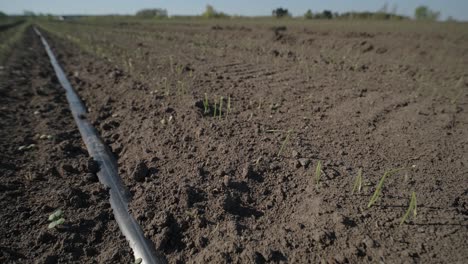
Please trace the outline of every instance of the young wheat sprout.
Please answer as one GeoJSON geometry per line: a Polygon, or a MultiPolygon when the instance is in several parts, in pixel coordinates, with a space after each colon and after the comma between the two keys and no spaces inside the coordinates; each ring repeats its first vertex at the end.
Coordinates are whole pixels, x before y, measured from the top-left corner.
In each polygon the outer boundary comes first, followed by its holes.
{"type": "Polygon", "coordinates": [[[167,79],[165,76],[163,79],[162,79],[164,83],[166,97],[167,96],[170,94],[168,86],[167,79]]]}
{"type": "Polygon", "coordinates": [[[227,104],[227,114],[230,114],[231,110],[231,98],[229,94],[227,104]]]}
{"type": "Polygon", "coordinates": [[[406,212],[402,218],[400,222],[400,226],[407,220],[411,213],[412,211],[413,215],[413,218],[416,217],[417,213],[417,206],[416,193],[413,191],[411,195],[410,202],[409,206],[406,212]]]}
{"type": "Polygon", "coordinates": [[[205,98],[203,102],[204,108],[204,114],[210,113],[209,112],[209,103],[207,93],[205,93],[205,98]]]}
{"type": "Polygon", "coordinates": [[[370,200],[367,206],[369,208],[377,201],[380,195],[382,187],[386,177],[392,174],[399,172],[402,168],[398,169],[392,170],[389,171],[386,171],[380,180],[373,195],[370,200]]]}
{"type": "Polygon", "coordinates": [[[317,165],[316,166],[315,175],[316,185],[318,185],[320,181],[322,171],[321,168],[321,161],[318,161],[317,165]]]}
{"type": "Polygon", "coordinates": [[[352,194],[353,194],[357,191],[359,193],[361,192],[362,184],[362,169],[361,167],[358,171],[358,174],[354,183],[354,185],[352,190],[352,194]]]}
{"type": "Polygon", "coordinates": [[[173,57],[171,56],[169,56],[170,62],[170,67],[171,73],[174,73],[173,61],[173,57]]]}
{"type": "Polygon", "coordinates": [[[288,130],[287,133],[285,140],[283,142],[277,155],[279,157],[281,154],[285,146],[289,140],[291,132],[292,132],[292,130],[288,130]]]}

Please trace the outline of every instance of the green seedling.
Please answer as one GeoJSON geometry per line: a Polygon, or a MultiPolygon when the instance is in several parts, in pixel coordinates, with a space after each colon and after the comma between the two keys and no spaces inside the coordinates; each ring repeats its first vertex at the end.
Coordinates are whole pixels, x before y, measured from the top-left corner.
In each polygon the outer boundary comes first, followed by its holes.
{"type": "Polygon", "coordinates": [[[458,92],[451,100],[451,104],[455,105],[456,103],[463,93],[464,90],[461,88],[463,81],[463,77],[461,77],[459,81],[457,83],[455,87],[457,90],[459,86],[460,88],[458,92]]]}
{"type": "Polygon", "coordinates": [[[223,101],[224,99],[221,95],[220,99],[219,108],[219,119],[223,118],[222,117],[222,111],[223,101]]]}
{"type": "Polygon", "coordinates": [[[171,73],[174,73],[173,61],[173,57],[171,56],[169,56],[170,63],[170,67],[171,73]]]}
{"type": "Polygon", "coordinates": [[[165,94],[167,96],[170,94],[168,86],[167,78],[165,77],[162,79],[164,84],[165,94]]]}
{"type": "Polygon", "coordinates": [[[358,172],[358,174],[354,183],[353,189],[352,190],[352,194],[353,194],[357,191],[359,193],[361,192],[362,184],[362,169],[360,168],[358,172]]]}
{"type": "Polygon", "coordinates": [[[49,230],[50,229],[57,227],[55,226],[62,225],[65,221],[65,219],[61,216],[63,215],[63,211],[60,209],[58,209],[48,217],[48,221],[52,222],[48,225],[49,230]]]}
{"type": "Polygon", "coordinates": [[[204,110],[204,114],[210,113],[209,112],[209,105],[208,96],[206,92],[205,94],[205,98],[203,102],[204,110]]]}
{"type": "Polygon", "coordinates": [[[181,81],[177,81],[177,94],[179,95],[183,93],[184,89],[184,83],[181,81]]]}
{"type": "Polygon", "coordinates": [[[322,172],[321,167],[321,161],[318,161],[317,166],[316,164],[315,177],[316,185],[318,185],[320,181],[322,172]]]}
{"type": "Polygon", "coordinates": [[[408,219],[411,213],[413,213],[413,218],[416,217],[417,213],[417,206],[416,193],[413,191],[411,195],[410,202],[409,206],[406,212],[400,222],[400,226],[408,219]]]}
{"type": "Polygon", "coordinates": [[[183,71],[183,67],[184,68],[182,65],[178,65],[177,67],[176,65],[176,71],[178,75],[181,75],[183,71]]]}
{"type": "Polygon", "coordinates": [[[283,142],[277,155],[279,157],[281,154],[284,148],[288,142],[290,137],[290,135],[292,131],[293,130],[288,130],[287,133],[285,140],[283,142]]]}
{"type": "Polygon", "coordinates": [[[373,195],[370,200],[367,206],[367,208],[370,208],[378,199],[380,195],[383,184],[386,178],[387,177],[392,174],[399,172],[402,168],[398,169],[392,170],[389,171],[386,171],[380,180],[373,195]]]}
{"type": "Polygon", "coordinates": [[[228,96],[227,107],[227,114],[230,114],[231,110],[231,98],[232,97],[228,96]]]}
{"type": "Polygon", "coordinates": [[[63,211],[60,209],[57,210],[53,213],[50,215],[49,214],[48,220],[50,221],[54,221],[61,218],[63,214],[63,211]]]}
{"type": "Polygon", "coordinates": [[[257,109],[261,109],[262,105],[262,101],[261,100],[258,104],[258,105],[257,109]]]}
{"type": "Polygon", "coordinates": [[[51,229],[63,224],[65,221],[64,217],[59,219],[52,222],[48,225],[48,228],[51,229]]]}

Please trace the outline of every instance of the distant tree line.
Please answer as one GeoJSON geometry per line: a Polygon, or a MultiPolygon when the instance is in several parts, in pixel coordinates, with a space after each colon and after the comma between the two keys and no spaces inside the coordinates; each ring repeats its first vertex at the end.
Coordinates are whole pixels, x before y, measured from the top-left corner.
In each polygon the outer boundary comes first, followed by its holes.
{"type": "Polygon", "coordinates": [[[376,12],[365,11],[363,12],[347,12],[343,13],[333,12],[329,10],[325,10],[321,12],[314,13],[309,9],[304,15],[304,19],[367,19],[384,20],[388,20],[393,19],[397,20],[410,19],[408,17],[391,12],[391,13],[387,11],[386,7],[376,12]]]}
{"type": "Polygon", "coordinates": [[[164,18],[168,17],[168,14],[166,9],[156,8],[152,8],[154,9],[143,9],[137,12],[136,15],[137,17],[148,18],[164,18]]]}
{"type": "MultiPolygon", "coordinates": [[[[311,9],[308,9],[302,17],[306,19],[365,19],[388,20],[397,20],[410,19],[410,17],[397,14],[397,9],[396,5],[389,11],[386,3],[381,9],[375,12],[366,11],[364,12],[347,12],[341,13],[333,12],[330,10],[324,10],[320,12],[313,13],[311,9]]],[[[434,21],[438,20],[440,16],[440,12],[432,10],[428,7],[423,5],[417,7],[414,12],[414,19],[419,20],[434,21]]],[[[168,13],[166,9],[158,8],[141,9],[135,14],[137,17],[146,18],[164,18],[168,17],[168,13]]],[[[215,10],[213,6],[207,5],[205,10],[201,16],[205,18],[226,18],[230,16],[222,12],[215,10]]],[[[272,16],[278,18],[292,17],[292,16],[288,9],[281,7],[272,10],[272,16]]],[[[25,17],[56,17],[48,14],[35,14],[34,12],[25,10],[22,15],[25,17]]],[[[9,16],[0,10],[0,19],[4,19],[9,16]]],[[[449,16],[446,21],[457,21],[449,16]]]]}

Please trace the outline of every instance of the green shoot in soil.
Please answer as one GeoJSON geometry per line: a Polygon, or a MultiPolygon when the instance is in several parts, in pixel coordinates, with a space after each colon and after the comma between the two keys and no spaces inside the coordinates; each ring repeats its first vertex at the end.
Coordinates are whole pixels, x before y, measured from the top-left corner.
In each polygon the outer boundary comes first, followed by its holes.
{"type": "Polygon", "coordinates": [[[286,137],[282,144],[278,153],[277,156],[280,156],[284,148],[289,140],[291,132],[292,132],[292,130],[288,130],[287,133],[286,137]]]}
{"type": "Polygon", "coordinates": [[[210,113],[209,112],[209,103],[207,93],[205,93],[205,98],[203,102],[204,110],[204,114],[210,113]]]}
{"type": "Polygon", "coordinates": [[[66,220],[62,217],[63,213],[62,210],[59,209],[55,211],[55,212],[50,215],[49,215],[48,219],[51,223],[48,226],[49,229],[55,228],[55,227],[64,223],[65,221],[66,220]]]}
{"type": "Polygon", "coordinates": [[[170,92],[168,87],[167,78],[165,77],[162,79],[164,83],[165,95],[168,96],[169,96],[170,92]]]}
{"type": "Polygon", "coordinates": [[[352,194],[353,194],[357,191],[359,193],[361,192],[362,184],[362,169],[360,168],[358,172],[358,174],[354,183],[353,189],[352,190],[352,194]]]}
{"type": "Polygon", "coordinates": [[[315,175],[316,185],[318,185],[320,181],[322,169],[321,171],[321,161],[318,161],[317,165],[316,166],[315,175]]]}
{"type": "Polygon", "coordinates": [[[231,110],[231,98],[229,94],[227,104],[227,114],[230,114],[231,110]]]}
{"type": "Polygon", "coordinates": [[[382,187],[386,177],[399,171],[402,170],[401,167],[400,169],[390,170],[391,171],[386,171],[380,180],[373,195],[370,200],[367,206],[367,208],[370,208],[378,199],[380,195],[382,187]]]}
{"type": "Polygon", "coordinates": [[[411,195],[410,203],[408,208],[402,219],[401,218],[400,226],[407,220],[411,213],[413,213],[413,218],[416,217],[417,213],[417,208],[416,193],[413,191],[411,195]]]}
{"type": "Polygon", "coordinates": [[[169,56],[170,63],[170,67],[171,73],[174,73],[173,61],[173,57],[171,56],[169,56]]]}
{"type": "Polygon", "coordinates": [[[457,88],[460,87],[459,91],[455,94],[451,100],[451,104],[455,105],[456,103],[463,93],[464,90],[462,88],[463,81],[463,77],[461,77],[459,81],[457,83],[455,87],[455,89],[459,89],[457,88]]]}

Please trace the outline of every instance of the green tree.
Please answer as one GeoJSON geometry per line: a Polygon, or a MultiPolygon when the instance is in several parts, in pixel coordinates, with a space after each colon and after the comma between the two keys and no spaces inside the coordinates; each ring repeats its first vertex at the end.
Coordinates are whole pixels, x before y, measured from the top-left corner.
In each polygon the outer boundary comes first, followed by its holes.
{"type": "Polygon", "coordinates": [[[311,10],[310,9],[308,10],[307,11],[304,15],[304,18],[307,19],[312,19],[313,18],[313,14],[311,10]]]}
{"type": "Polygon", "coordinates": [[[0,11],[0,18],[6,18],[7,16],[4,12],[0,11]]]}
{"type": "Polygon", "coordinates": [[[218,18],[229,17],[225,13],[216,11],[213,6],[209,5],[207,5],[205,11],[202,15],[203,17],[210,18],[218,18]]]}
{"type": "Polygon", "coordinates": [[[291,16],[288,10],[288,9],[281,8],[277,8],[272,11],[272,15],[278,18],[287,17],[291,16]]]}
{"type": "Polygon", "coordinates": [[[438,19],[440,15],[440,12],[434,11],[430,9],[426,6],[420,6],[415,9],[415,18],[418,20],[427,20],[434,21],[438,19]]]}

